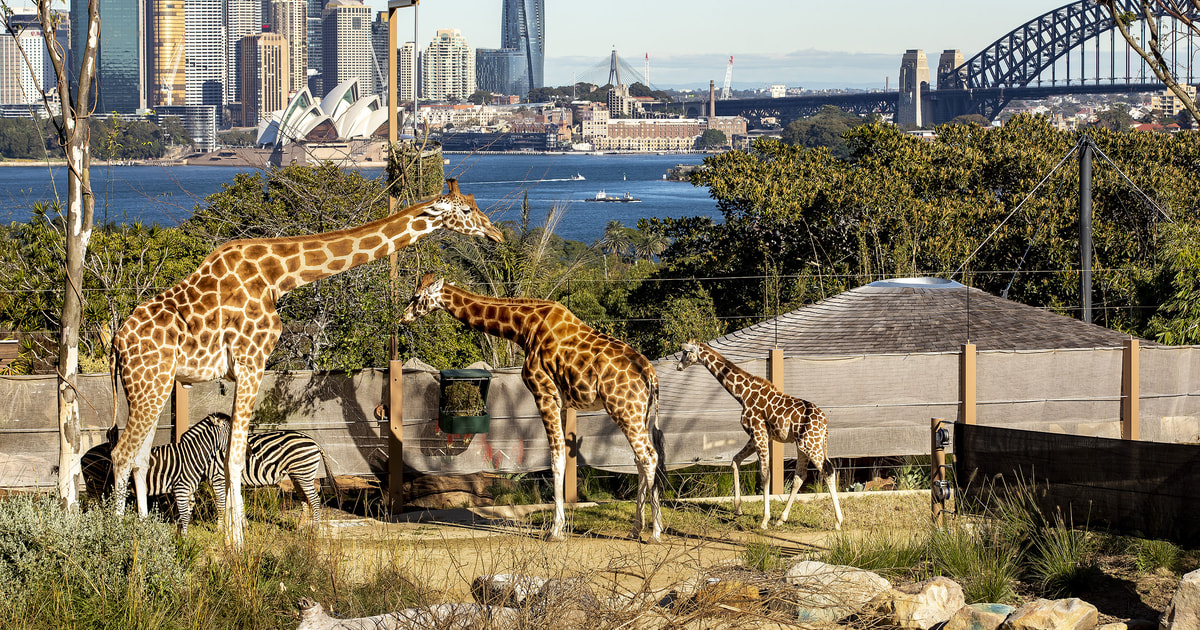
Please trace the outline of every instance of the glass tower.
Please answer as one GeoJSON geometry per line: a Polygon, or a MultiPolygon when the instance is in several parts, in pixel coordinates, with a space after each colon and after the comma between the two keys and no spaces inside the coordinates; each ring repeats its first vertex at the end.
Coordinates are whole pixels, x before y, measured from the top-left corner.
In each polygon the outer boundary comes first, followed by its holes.
{"type": "Polygon", "coordinates": [[[525,76],[528,85],[522,90],[526,93],[536,88],[543,87],[545,43],[545,19],[544,0],[504,0],[502,11],[502,28],[501,49],[515,49],[524,58],[525,76]]]}
{"type": "MultiPolygon", "coordinates": [[[[97,52],[96,85],[92,88],[97,113],[117,112],[130,115],[146,107],[144,33],[143,23],[144,15],[142,0],[107,0],[99,5],[101,23],[100,40],[97,52]]],[[[72,65],[73,75],[77,78],[87,35],[87,0],[71,0],[70,14],[72,41],[72,65]]]]}

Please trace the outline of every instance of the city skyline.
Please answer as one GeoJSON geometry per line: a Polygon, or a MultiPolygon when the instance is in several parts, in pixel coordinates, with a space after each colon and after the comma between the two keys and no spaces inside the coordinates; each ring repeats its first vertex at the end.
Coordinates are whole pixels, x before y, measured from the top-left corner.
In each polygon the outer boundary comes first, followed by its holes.
{"type": "MultiPolygon", "coordinates": [[[[710,81],[722,82],[729,56],[734,55],[733,86],[743,90],[775,83],[812,88],[883,88],[886,80],[895,89],[902,57],[906,49],[919,48],[935,56],[944,49],[957,48],[968,58],[1018,25],[1069,2],[1022,0],[991,6],[987,12],[965,9],[960,1],[938,0],[922,3],[918,12],[912,6],[881,0],[861,0],[849,16],[844,5],[813,1],[745,0],[729,10],[730,4],[713,0],[697,0],[686,5],[626,0],[609,0],[600,11],[591,5],[555,0],[546,3],[546,40],[545,85],[569,85],[573,78],[601,83],[607,78],[607,67],[596,76],[579,76],[606,62],[614,46],[625,62],[642,73],[645,53],[650,55],[650,83],[658,87],[703,88],[710,81]]],[[[418,9],[418,40],[423,46],[434,38],[437,29],[456,28],[472,48],[499,48],[502,0],[423,0],[418,9]]],[[[399,18],[400,40],[412,40],[412,9],[402,9],[399,18]]],[[[387,0],[365,0],[375,11],[386,10],[387,0]]]]}

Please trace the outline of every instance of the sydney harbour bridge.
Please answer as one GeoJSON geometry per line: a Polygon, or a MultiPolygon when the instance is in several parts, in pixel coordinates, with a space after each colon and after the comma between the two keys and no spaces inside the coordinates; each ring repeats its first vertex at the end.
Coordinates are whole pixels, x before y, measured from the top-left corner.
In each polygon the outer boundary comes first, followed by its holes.
{"type": "MultiPolygon", "coordinates": [[[[777,116],[784,125],[797,118],[812,115],[828,104],[856,114],[894,114],[898,123],[912,123],[915,112],[917,124],[941,124],[961,115],[979,114],[992,121],[1011,100],[1037,99],[1066,94],[1128,94],[1164,90],[1164,85],[1157,79],[1148,64],[1126,44],[1107,9],[1090,0],[1079,0],[1042,14],[1017,27],[968,59],[952,49],[942,53],[935,71],[936,89],[929,84],[929,66],[925,66],[923,80],[919,63],[926,63],[921,52],[910,49],[901,62],[901,77],[897,91],[835,93],[776,98],[727,99],[715,101],[716,115],[777,116]]],[[[1167,63],[1180,83],[1196,84],[1200,66],[1192,67],[1200,51],[1200,37],[1187,30],[1171,31],[1174,20],[1161,9],[1156,21],[1167,63]]],[[[1138,0],[1117,0],[1118,13],[1135,19],[1126,29],[1145,46],[1150,34],[1138,0]]],[[[1184,14],[1193,15],[1186,2],[1176,2],[1184,14]]]]}

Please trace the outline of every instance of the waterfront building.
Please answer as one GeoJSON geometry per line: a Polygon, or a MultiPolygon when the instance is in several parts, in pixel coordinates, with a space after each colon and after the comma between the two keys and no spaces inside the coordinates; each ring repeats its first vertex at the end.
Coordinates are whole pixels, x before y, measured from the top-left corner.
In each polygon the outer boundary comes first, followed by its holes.
{"type": "Polygon", "coordinates": [[[284,109],[287,103],[290,83],[288,42],[281,34],[268,32],[242,38],[239,44],[239,56],[243,63],[240,72],[242,83],[239,90],[242,96],[240,125],[254,128],[269,118],[272,112],[284,109]]]}
{"type": "Polygon", "coordinates": [[[240,58],[240,42],[242,38],[260,34],[262,25],[262,0],[225,0],[225,27],[227,31],[227,50],[225,104],[244,102],[240,91],[242,83],[241,76],[242,62],[240,58]]]}
{"type": "Polygon", "coordinates": [[[782,84],[772,84],[769,88],[769,93],[771,98],[782,98],[786,97],[787,93],[786,85],[782,84]]]}
{"type": "Polygon", "coordinates": [[[517,50],[518,56],[524,61],[521,76],[513,76],[509,78],[515,87],[520,82],[521,89],[515,89],[509,93],[524,96],[534,89],[544,86],[545,24],[545,15],[544,0],[505,0],[502,9],[502,26],[501,49],[517,50]]]}
{"type": "Polygon", "coordinates": [[[422,95],[425,99],[437,101],[455,98],[465,100],[476,91],[475,56],[458,29],[439,29],[434,39],[426,48],[422,57],[422,95]]]}
{"type": "Polygon", "coordinates": [[[575,116],[580,120],[582,136],[586,141],[599,136],[607,136],[609,119],[607,107],[595,102],[587,106],[575,108],[575,116]]]}
{"type": "Polygon", "coordinates": [[[185,103],[190,106],[210,105],[220,107],[225,101],[228,50],[224,25],[224,0],[187,0],[184,4],[185,32],[185,103]]]}
{"type": "Polygon", "coordinates": [[[268,14],[267,22],[272,32],[282,35],[287,40],[289,53],[288,66],[289,71],[288,92],[289,96],[296,94],[307,85],[308,54],[307,49],[308,32],[307,25],[307,0],[270,0],[264,6],[268,14]]]}
{"type": "Polygon", "coordinates": [[[178,117],[191,138],[193,147],[196,151],[203,152],[215,151],[217,147],[216,137],[217,131],[217,104],[206,105],[184,105],[162,106],[154,108],[153,121],[161,125],[168,117],[178,117]]]}
{"type": "MultiPolygon", "coordinates": [[[[96,72],[92,95],[95,111],[131,114],[146,108],[147,103],[144,11],[141,0],[104,0],[98,8],[102,25],[96,60],[96,72]]],[[[70,0],[69,14],[72,50],[83,51],[86,45],[88,12],[86,0],[70,0]]],[[[81,54],[72,57],[73,77],[79,75],[82,58],[81,54]]]]}
{"type": "Polygon", "coordinates": [[[149,87],[149,106],[186,104],[185,12],[183,0],[146,0],[147,19],[146,49],[148,57],[147,69],[149,73],[147,80],[149,87]]]}
{"type": "Polygon", "coordinates": [[[645,152],[690,150],[694,148],[696,140],[706,128],[705,122],[698,119],[615,119],[608,121],[606,132],[587,138],[597,150],[645,152]]]}
{"type": "Polygon", "coordinates": [[[705,123],[705,128],[716,130],[723,132],[730,143],[734,143],[734,138],[747,135],[747,119],[740,116],[711,116],[706,118],[705,123]]]}
{"type": "Polygon", "coordinates": [[[360,0],[332,0],[326,4],[323,16],[323,53],[321,83],[326,92],[347,81],[357,78],[358,92],[364,96],[377,93],[370,40],[370,9],[360,0]]]}

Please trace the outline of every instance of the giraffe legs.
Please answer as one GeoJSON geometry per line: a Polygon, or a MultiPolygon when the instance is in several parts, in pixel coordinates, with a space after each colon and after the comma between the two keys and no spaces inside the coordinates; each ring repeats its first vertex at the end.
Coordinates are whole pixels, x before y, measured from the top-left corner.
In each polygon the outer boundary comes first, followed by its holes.
{"type": "Polygon", "coordinates": [[[760,465],[760,477],[762,485],[763,501],[763,519],[759,528],[764,530],[768,528],[770,519],[770,497],[771,475],[770,446],[770,438],[765,429],[756,433],[751,439],[758,454],[760,465]]]}
{"type": "Polygon", "coordinates": [[[661,510],[655,476],[658,463],[658,455],[649,442],[649,436],[646,434],[647,449],[643,451],[649,455],[636,458],[639,478],[634,525],[631,534],[634,539],[640,539],[641,532],[645,525],[644,507],[647,497],[649,497],[652,515],[652,523],[651,542],[661,542],[662,523],[661,510]]]}
{"type": "Polygon", "coordinates": [[[798,447],[797,451],[797,456],[793,470],[793,475],[792,488],[785,506],[776,523],[776,526],[787,521],[789,516],[792,505],[798,494],[806,473],[809,457],[798,447]]]}
{"type": "Polygon", "coordinates": [[[747,443],[731,460],[734,489],[734,514],[738,516],[742,515],[741,503],[742,503],[740,487],[740,471],[739,466],[754,450],[754,440],[750,439],[747,443]]]}
{"type": "Polygon", "coordinates": [[[523,372],[523,379],[534,397],[544,424],[550,448],[550,456],[554,490],[554,516],[548,539],[552,541],[560,541],[564,539],[563,531],[565,524],[564,495],[564,481],[566,465],[566,443],[561,417],[562,404],[556,387],[549,375],[527,368],[523,372]]]}
{"type": "Polygon", "coordinates": [[[837,485],[837,475],[836,470],[829,460],[825,460],[818,468],[821,472],[821,476],[828,488],[832,499],[836,518],[835,530],[840,530],[843,519],[843,515],[840,507],[836,489],[837,485]]]}
{"type": "Polygon", "coordinates": [[[248,428],[263,376],[262,366],[254,364],[252,358],[239,358],[235,362],[234,373],[236,384],[234,412],[231,422],[225,465],[225,482],[227,499],[224,512],[225,542],[237,549],[242,549],[244,544],[245,509],[241,486],[246,463],[248,428]]]}

